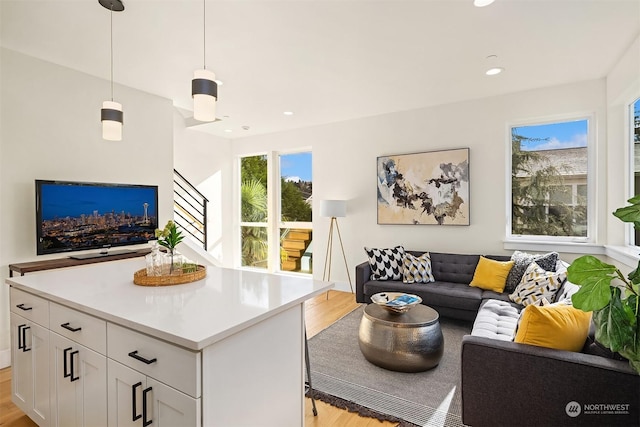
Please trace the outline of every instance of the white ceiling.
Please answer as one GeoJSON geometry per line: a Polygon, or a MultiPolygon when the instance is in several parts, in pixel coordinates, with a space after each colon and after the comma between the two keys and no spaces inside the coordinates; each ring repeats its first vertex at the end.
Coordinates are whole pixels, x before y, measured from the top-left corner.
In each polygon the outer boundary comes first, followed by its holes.
{"type": "MultiPolygon", "coordinates": [[[[537,88],[604,77],[640,32],[640,0],[498,0],[485,8],[474,8],[472,0],[288,0],[206,0],[206,64],[225,85],[219,87],[218,115],[223,121],[197,126],[201,130],[227,138],[236,138],[537,88]],[[507,70],[499,76],[486,77],[487,55],[498,55],[498,64],[507,70]],[[294,111],[294,116],[284,116],[283,111],[294,111]]],[[[123,0],[126,11],[114,14],[114,81],[171,99],[176,107],[191,110],[190,86],[194,70],[203,67],[203,0],[123,0]]],[[[95,0],[0,0],[1,25],[0,42],[5,47],[109,80],[109,12],[95,0]]],[[[105,99],[110,96],[106,85],[105,99]]]]}

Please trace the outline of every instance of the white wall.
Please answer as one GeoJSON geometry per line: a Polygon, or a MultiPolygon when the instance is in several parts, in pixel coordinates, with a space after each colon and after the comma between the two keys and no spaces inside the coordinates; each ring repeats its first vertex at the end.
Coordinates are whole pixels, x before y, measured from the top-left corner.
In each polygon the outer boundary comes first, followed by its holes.
{"type": "Polygon", "coordinates": [[[607,77],[607,93],[608,119],[609,125],[607,130],[608,140],[608,177],[607,184],[608,196],[607,205],[608,243],[614,245],[624,245],[627,234],[619,219],[609,213],[626,204],[626,201],[633,192],[633,187],[627,178],[632,175],[632,166],[633,158],[629,143],[631,139],[630,127],[629,105],[640,97],[640,35],[634,42],[607,77]]]}
{"type": "MultiPolygon", "coordinates": [[[[159,185],[159,221],[172,217],[173,109],[171,101],[133,89],[115,85],[115,99],[123,104],[124,112],[123,141],[111,142],[101,139],[100,109],[102,103],[109,95],[109,82],[104,80],[12,51],[3,48],[0,52],[0,112],[0,204],[3,208],[0,223],[1,248],[0,263],[4,277],[8,276],[8,264],[39,259],[56,258],[54,255],[37,257],[36,252],[34,179],[49,179],[159,185]]],[[[8,287],[0,286],[0,353],[9,347],[8,287]]]]}
{"type": "MultiPolygon", "coordinates": [[[[602,79],[422,109],[243,139],[234,141],[234,155],[306,146],[312,147],[313,155],[315,278],[321,278],[329,224],[328,219],[318,216],[320,199],[348,199],[347,217],[339,220],[352,281],[355,265],[367,260],[362,246],[383,247],[402,245],[408,249],[446,252],[498,254],[512,252],[503,250],[506,219],[505,197],[507,150],[510,139],[507,127],[510,122],[539,118],[561,117],[572,114],[595,114],[597,127],[597,161],[601,177],[606,176],[606,81],[602,79]],[[378,225],[376,215],[376,157],[383,155],[428,151],[470,147],[470,226],[400,226],[378,225]]],[[[332,279],[339,281],[343,289],[348,278],[340,257],[332,265],[332,279]]],[[[605,200],[606,180],[602,179],[597,186],[599,200],[605,200]]],[[[604,219],[599,224],[598,241],[604,240],[604,219]]],[[[604,218],[604,203],[598,203],[600,217],[604,218]]]]}
{"type": "Polygon", "coordinates": [[[185,127],[184,119],[179,112],[175,110],[174,117],[174,168],[196,187],[209,201],[207,209],[208,245],[208,252],[224,266],[229,267],[233,265],[231,244],[233,236],[230,232],[232,217],[231,189],[233,184],[231,148],[231,142],[227,140],[200,131],[196,128],[185,127]]]}

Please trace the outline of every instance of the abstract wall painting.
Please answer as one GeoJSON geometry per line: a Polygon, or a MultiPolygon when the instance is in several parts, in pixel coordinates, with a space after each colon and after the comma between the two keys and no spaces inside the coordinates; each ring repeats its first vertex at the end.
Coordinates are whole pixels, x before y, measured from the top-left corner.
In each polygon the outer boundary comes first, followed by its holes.
{"type": "Polygon", "coordinates": [[[446,225],[470,225],[469,206],[469,148],[377,157],[377,214],[378,224],[423,224],[446,225]]]}

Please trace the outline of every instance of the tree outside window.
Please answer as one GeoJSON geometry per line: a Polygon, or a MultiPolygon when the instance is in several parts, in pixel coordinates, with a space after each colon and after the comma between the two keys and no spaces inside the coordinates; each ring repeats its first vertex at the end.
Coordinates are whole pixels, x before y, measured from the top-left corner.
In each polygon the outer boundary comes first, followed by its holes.
{"type": "Polygon", "coordinates": [[[587,188],[588,160],[587,156],[588,119],[534,125],[511,127],[512,156],[511,185],[511,235],[537,236],[587,237],[587,188]]]}
{"type": "Polygon", "coordinates": [[[271,162],[267,155],[250,156],[241,158],[241,225],[240,229],[242,254],[240,265],[274,270],[277,265],[282,271],[312,273],[312,209],[311,152],[274,155],[277,161],[271,162]],[[272,167],[275,176],[279,164],[279,188],[274,192],[280,196],[277,204],[269,205],[268,170],[272,167]],[[268,241],[279,242],[278,249],[274,254],[270,249],[268,241]],[[270,227],[268,218],[279,217],[278,222],[270,227]]]}

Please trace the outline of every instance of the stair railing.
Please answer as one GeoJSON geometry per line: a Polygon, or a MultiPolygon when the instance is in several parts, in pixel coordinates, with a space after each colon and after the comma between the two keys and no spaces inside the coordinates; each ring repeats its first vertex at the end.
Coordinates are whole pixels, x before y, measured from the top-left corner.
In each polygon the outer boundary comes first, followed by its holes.
{"type": "Polygon", "coordinates": [[[192,184],[182,175],[178,171],[174,169],[174,221],[176,225],[198,242],[207,251],[207,207],[208,199],[192,184]]]}

